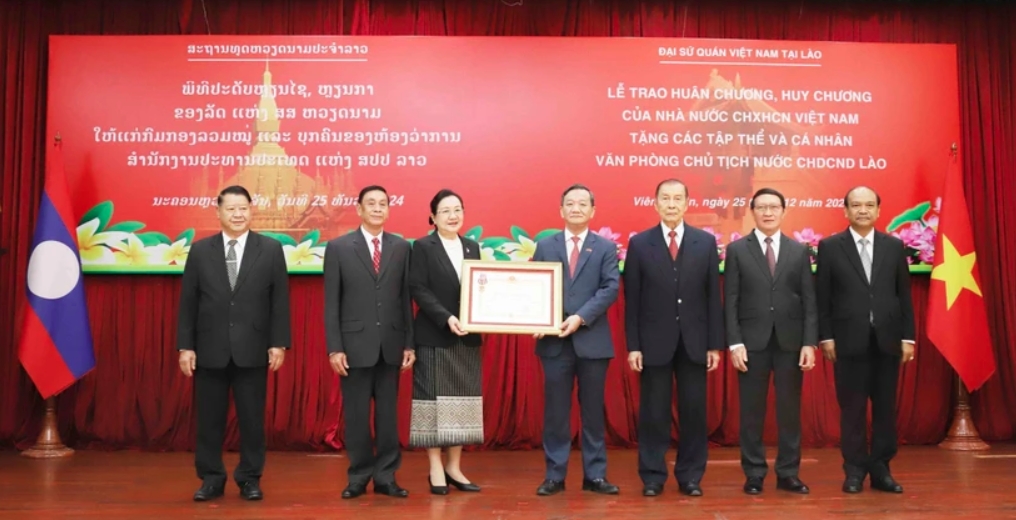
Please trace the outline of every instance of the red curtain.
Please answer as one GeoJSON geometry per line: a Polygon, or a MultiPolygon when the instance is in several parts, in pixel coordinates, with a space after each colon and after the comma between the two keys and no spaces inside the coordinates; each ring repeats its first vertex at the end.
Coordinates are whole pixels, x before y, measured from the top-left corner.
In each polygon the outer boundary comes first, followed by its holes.
{"type": "MultiPolygon", "coordinates": [[[[1001,2],[965,2],[947,7],[898,2],[850,2],[774,1],[766,3],[709,0],[624,2],[609,0],[506,0],[479,2],[471,0],[275,0],[268,2],[180,0],[151,0],[145,4],[128,0],[24,0],[0,5],[0,81],[4,98],[0,128],[2,175],[0,186],[0,245],[12,251],[0,259],[0,446],[29,445],[38,431],[41,401],[16,359],[16,341],[31,235],[43,179],[47,36],[53,34],[256,34],[501,35],[742,38],[958,44],[965,185],[973,219],[980,266],[999,368],[996,376],[971,398],[977,427],[987,440],[1012,439],[1016,414],[1016,258],[1016,217],[1014,167],[1016,119],[1016,46],[1010,35],[1016,27],[1016,8],[1001,2]]],[[[80,447],[181,450],[193,447],[192,385],[178,371],[174,347],[179,278],[172,276],[109,276],[89,276],[86,281],[99,368],[57,398],[63,439],[80,447]]],[[[319,276],[292,277],[293,349],[283,370],[270,376],[267,430],[271,449],[324,449],[342,447],[338,380],[326,364],[322,318],[322,289],[319,276]]],[[[483,348],[486,447],[523,448],[539,446],[542,424],[542,376],[530,337],[491,336],[483,348]]],[[[898,426],[903,443],[934,444],[945,435],[952,404],[952,371],[923,334],[919,334],[917,362],[904,367],[898,401],[898,426]]],[[[805,378],[802,418],[804,442],[809,446],[832,446],[838,442],[838,413],[830,365],[823,363],[805,378]]],[[[620,359],[611,364],[607,389],[608,443],[628,448],[636,442],[638,382],[620,359]]],[[[737,443],[738,404],[735,371],[726,363],[710,376],[709,425],[713,442],[726,445],[737,443]]],[[[913,288],[919,330],[923,330],[928,277],[917,276],[913,288]]],[[[624,357],[622,300],[609,311],[619,355],[624,357]]],[[[407,440],[411,375],[402,376],[401,409],[403,440],[407,440]]],[[[766,439],[776,439],[771,395],[766,439]]],[[[236,423],[230,420],[229,443],[236,447],[236,423]]]]}

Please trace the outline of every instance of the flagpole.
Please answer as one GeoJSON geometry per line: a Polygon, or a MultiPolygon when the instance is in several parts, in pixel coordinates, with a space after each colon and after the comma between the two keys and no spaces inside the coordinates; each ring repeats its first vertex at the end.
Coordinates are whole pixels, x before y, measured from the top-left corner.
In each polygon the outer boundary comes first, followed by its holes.
{"type": "Polygon", "coordinates": [[[38,436],[36,444],[31,448],[22,452],[21,455],[31,458],[57,458],[66,457],[72,455],[74,450],[65,446],[62,442],[58,431],[57,424],[55,397],[50,397],[46,399],[46,406],[42,430],[38,436]]]}
{"type": "MultiPolygon", "coordinates": [[[[946,437],[938,446],[943,449],[954,451],[982,451],[990,449],[989,445],[982,440],[972,418],[969,403],[969,394],[958,374],[954,374],[956,402],[954,406],[951,424],[946,437]]],[[[955,160],[958,148],[954,142],[951,147],[951,155],[955,160]]]]}
{"type": "MultiPolygon", "coordinates": [[[[60,437],[57,425],[56,403],[54,395],[45,399],[45,410],[42,428],[34,446],[22,452],[21,455],[30,458],[60,458],[72,455],[74,450],[64,445],[60,437]]],[[[54,138],[54,144],[61,143],[61,138],[58,132],[54,138]]]]}

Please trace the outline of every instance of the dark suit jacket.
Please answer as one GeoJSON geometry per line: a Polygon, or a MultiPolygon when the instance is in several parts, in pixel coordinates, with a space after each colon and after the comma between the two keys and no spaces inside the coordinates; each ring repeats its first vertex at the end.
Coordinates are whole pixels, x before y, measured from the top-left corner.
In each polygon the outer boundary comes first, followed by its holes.
{"type": "Polygon", "coordinates": [[[382,233],[380,274],[374,273],[370,249],[360,228],[327,243],[324,260],[325,319],[327,353],[345,352],[350,368],[374,367],[381,355],[388,365],[401,365],[404,350],[413,348],[412,306],[409,285],[409,271],[411,248],[406,240],[386,232],[382,233]]]}
{"type": "Polygon", "coordinates": [[[798,351],[804,346],[818,347],[818,317],[810,259],[807,248],[784,234],[778,235],[779,251],[774,277],[770,272],[762,247],[755,233],[751,233],[727,246],[724,273],[724,294],[727,340],[728,346],[743,344],[749,352],[767,349],[774,326],[781,350],[798,351]]]}
{"type": "Polygon", "coordinates": [[[288,273],[282,244],[250,230],[240,264],[235,290],[230,289],[225,257],[226,251],[222,233],[193,242],[183,272],[176,349],[195,350],[198,368],[226,368],[231,358],[237,366],[248,368],[267,366],[269,347],[291,347],[288,273]]]}
{"type": "Polygon", "coordinates": [[[913,340],[915,333],[914,317],[911,298],[909,268],[902,240],[875,230],[872,264],[872,283],[867,281],[856,245],[849,229],[821,240],[818,247],[817,284],[816,290],[819,310],[819,340],[835,340],[837,356],[864,354],[869,346],[870,328],[869,313],[873,313],[875,332],[880,350],[891,355],[901,355],[901,340],[913,340]]]}
{"type": "Polygon", "coordinates": [[[560,355],[564,340],[571,339],[577,357],[589,359],[611,359],[615,356],[610,326],[604,314],[616,300],[619,292],[619,271],[616,244],[589,231],[581,247],[574,278],[569,275],[568,254],[563,231],[539,240],[532,261],[562,262],[563,271],[563,303],[564,317],[578,315],[586,323],[566,339],[555,336],[547,336],[537,341],[536,354],[542,357],[555,357],[560,355]]]}
{"type": "Polygon", "coordinates": [[[719,259],[714,235],[685,224],[675,271],[660,224],[631,237],[625,263],[625,316],[627,347],[629,351],[642,351],[644,366],[661,366],[671,363],[681,338],[689,357],[694,362],[706,364],[706,350],[724,350],[723,313],[719,283],[719,259]]]}
{"type": "MultiPolygon", "coordinates": [[[[449,330],[447,322],[451,316],[459,316],[461,289],[460,280],[439,236],[435,233],[416,240],[413,245],[410,266],[410,288],[412,296],[420,309],[414,320],[414,344],[436,347],[445,347],[454,344],[460,337],[449,330]]],[[[464,259],[480,260],[480,249],[478,244],[473,240],[460,236],[464,259]]],[[[483,337],[479,334],[468,334],[460,338],[466,346],[480,347],[483,337]]]]}

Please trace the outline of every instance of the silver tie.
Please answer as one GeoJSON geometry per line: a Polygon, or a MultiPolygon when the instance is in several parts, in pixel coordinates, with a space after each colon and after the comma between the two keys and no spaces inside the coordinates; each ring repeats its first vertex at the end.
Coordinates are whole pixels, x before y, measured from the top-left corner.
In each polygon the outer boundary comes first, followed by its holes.
{"type": "Polygon", "coordinates": [[[861,248],[860,256],[865,273],[866,276],[869,283],[871,282],[871,273],[872,261],[867,249],[868,239],[863,238],[860,240],[861,248]]]}
{"type": "MultiPolygon", "coordinates": [[[[868,239],[864,238],[860,239],[861,248],[860,257],[865,274],[869,284],[871,283],[871,279],[872,261],[867,249],[868,239]]],[[[873,325],[873,312],[869,312],[869,320],[873,325]]]]}
{"type": "Polygon", "coordinates": [[[230,247],[229,248],[226,257],[227,269],[227,273],[231,289],[235,289],[238,271],[237,266],[237,258],[235,248],[236,243],[237,245],[237,240],[230,240],[228,243],[230,247]]]}

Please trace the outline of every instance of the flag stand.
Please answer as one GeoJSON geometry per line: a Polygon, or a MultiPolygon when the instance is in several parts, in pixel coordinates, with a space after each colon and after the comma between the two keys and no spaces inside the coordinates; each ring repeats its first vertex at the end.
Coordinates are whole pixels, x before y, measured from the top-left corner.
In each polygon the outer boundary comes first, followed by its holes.
{"type": "Polygon", "coordinates": [[[46,406],[42,430],[38,436],[36,444],[31,448],[22,452],[21,455],[31,458],[58,458],[70,456],[74,453],[74,450],[65,446],[61,441],[57,427],[55,397],[50,397],[46,399],[46,406]]]}
{"type": "Polygon", "coordinates": [[[969,394],[958,375],[954,377],[956,382],[956,401],[951,425],[945,438],[938,446],[943,449],[954,451],[981,451],[990,449],[990,446],[981,439],[971,416],[969,402],[969,394]]]}

